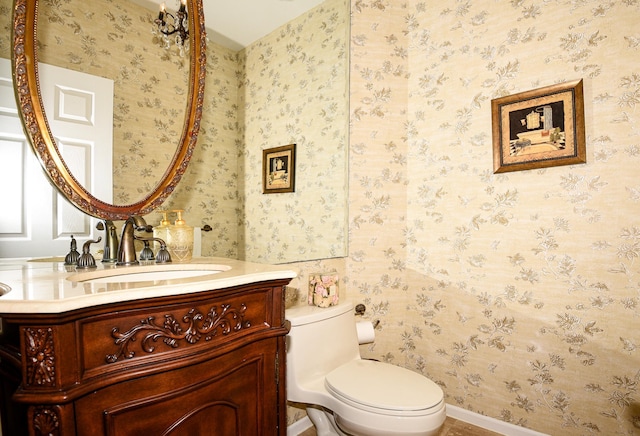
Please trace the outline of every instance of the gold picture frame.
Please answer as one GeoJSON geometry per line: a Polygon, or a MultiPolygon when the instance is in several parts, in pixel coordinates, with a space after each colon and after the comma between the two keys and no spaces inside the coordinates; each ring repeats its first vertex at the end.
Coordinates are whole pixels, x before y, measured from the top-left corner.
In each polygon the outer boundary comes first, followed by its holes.
{"type": "Polygon", "coordinates": [[[295,186],[295,154],[296,144],[289,144],[289,145],[267,149],[263,149],[263,194],[280,193],[294,192],[295,186]]]}
{"type": "Polygon", "coordinates": [[[581,79],[498,98],[491,101],[493,142],[493,155],[494,173],[499,173],[575,164],[586,163],[583,83],[581,79]]]}

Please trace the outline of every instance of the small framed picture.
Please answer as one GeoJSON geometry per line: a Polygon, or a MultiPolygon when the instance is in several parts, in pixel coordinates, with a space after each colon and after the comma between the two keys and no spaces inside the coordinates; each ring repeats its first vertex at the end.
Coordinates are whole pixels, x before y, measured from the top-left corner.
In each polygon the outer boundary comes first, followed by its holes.
{"type": "Polygon", "coordinates": [[[263,150],[263,194],[294,192],[295,184],[295,154],[296,144],[289,145],[263,150]]]}
{"type": "Polygon", "coordinates": [[[582,80],[578,80],[528,91],[495,99],[491,101],[492,115],[494,173],[500,173],[582,163],[586,163],[583,84],[582,80]]]}

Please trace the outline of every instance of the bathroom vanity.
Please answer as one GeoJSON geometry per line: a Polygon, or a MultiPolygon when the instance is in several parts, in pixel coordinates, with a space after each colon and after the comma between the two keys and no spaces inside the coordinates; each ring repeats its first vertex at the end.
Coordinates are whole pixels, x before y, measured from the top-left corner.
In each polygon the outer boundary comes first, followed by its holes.
{"type": "Polygon", "coordinates": [[[118,268],[99,265],[97,270],[85,272],[68,271],[62,262],[0,261],[0,358],[2,435],[263,435],[286,434],[285,339],[288,329],[284,317],[284,288],[296,274],[281,268],[226,259],[202,258],[187,264],[139,266],[118,268]]]}

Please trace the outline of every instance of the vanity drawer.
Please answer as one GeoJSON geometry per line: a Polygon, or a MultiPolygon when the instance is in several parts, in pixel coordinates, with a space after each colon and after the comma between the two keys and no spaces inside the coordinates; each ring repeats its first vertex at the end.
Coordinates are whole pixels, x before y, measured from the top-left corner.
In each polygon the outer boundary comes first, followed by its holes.
{"type": "Polygon", "coordinates": [[[119,310],[77,321],[78,353],[80,381],[115,373],[122,377],[124,372],[154,371],[155,366],[166,370],[173,362],[183,364],[190,359],[195,363],[204,359],[214,357],[242,344],[268,336],[272,327],[281,327],[283,319],[274,319],[274,302],[274,288],[265,285],[238,293],[225,293],[207,292],[208,297],[170,304],[157,305],[141,308],[119,310]]]}

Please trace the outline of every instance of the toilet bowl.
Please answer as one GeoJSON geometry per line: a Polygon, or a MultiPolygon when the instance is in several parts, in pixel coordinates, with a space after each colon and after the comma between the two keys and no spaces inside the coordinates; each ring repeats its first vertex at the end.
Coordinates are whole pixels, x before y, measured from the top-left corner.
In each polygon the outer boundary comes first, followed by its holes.
{"type": "Polygon", "coordinates": [[[287,340],[287,397],[289,401],[306,404],[308,416],[315,425],[318,436],[326,435],[399,436],[435,436],[444,422],[446,414],[443,392],[439,386],[427,378],[408,369],[382,362],[364,359],[360,356],[354,311],[350,302],[322,309],[314,306],[303,306],[287,309],[286,318],[292,324],[287,340]]]}

